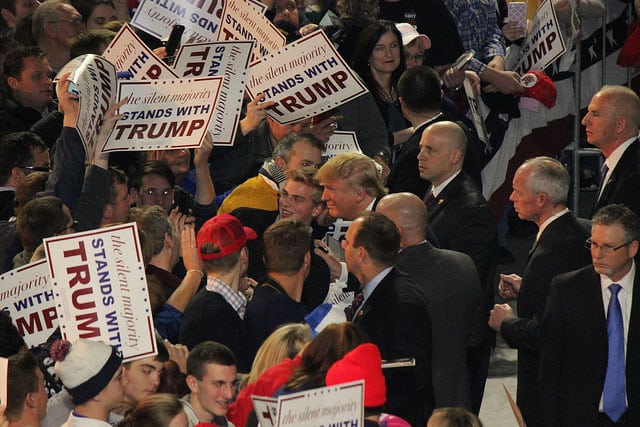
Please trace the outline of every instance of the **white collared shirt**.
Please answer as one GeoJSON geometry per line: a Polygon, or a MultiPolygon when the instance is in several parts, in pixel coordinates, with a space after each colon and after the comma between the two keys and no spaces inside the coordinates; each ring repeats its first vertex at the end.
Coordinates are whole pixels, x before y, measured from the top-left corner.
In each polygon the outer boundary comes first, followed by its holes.
{"type": "Polygon", "coordinates": [[[634,136],[624,142],[611,153],[605,160],[608,170],[603,182],[604,182],[598,195],[600,197],[613,171],[619,162],[621,158],[626,150],[639,136],[634,136]]]}
{"type": "Polygon", "coordinates": [[[535,239],[535,242],[537,242],[545,229],[550,224],[557,219],[562,216],[569,212],[569,211],[568,207],[563,210],[558,212],[550,217],[542,223],[539,229],[535,239]]]}
{"type": "Polygon", "coordinates": [[[433,198],[438,197],[438,196],[450,182],[462,172],[462,170],[459,170],[456,172],[438,186],[434,186],[432,185],[431,191],[435,197],[433,198]]]}

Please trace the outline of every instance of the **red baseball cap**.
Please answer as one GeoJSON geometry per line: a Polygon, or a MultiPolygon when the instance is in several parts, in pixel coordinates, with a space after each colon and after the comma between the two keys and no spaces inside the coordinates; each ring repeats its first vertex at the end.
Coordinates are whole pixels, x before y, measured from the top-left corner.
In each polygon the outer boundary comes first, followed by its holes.
{"type": "Polygon", "coordinates": [[[529,71],[521,77],[521,83],[525,88],[525,92],[518,95],[536,99],[549,108],[555,106],[557,95],[557,90],[555,85],[551,78],[541,71],[535,70],[529,71]]]}
{"type": "Polygon", "coordinates": [[[244,227],[240,221],[232,215],[228,214],[219,214],[205,222],[197,234],[197,245],[200,258],[204,260],[209,260],[218,259],[231,254],[239,250],[244,247],[247,241],[256,239],[257,235],[255,231],[249,227],[244,227]],[[207,243],[211,243],[219,249],[213,253],[202,253],[202,246],[207,243]]]}

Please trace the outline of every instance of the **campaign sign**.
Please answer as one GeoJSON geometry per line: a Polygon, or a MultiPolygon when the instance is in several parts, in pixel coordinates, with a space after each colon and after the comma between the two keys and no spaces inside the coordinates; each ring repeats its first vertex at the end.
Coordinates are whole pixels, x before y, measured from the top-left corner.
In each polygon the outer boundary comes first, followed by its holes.
{"type": "Polygon", "coordinates": [[[364,419],[364,380],[356,381],[332,386],[318,388],[277,397],[277,415],[270,408],[273,404],[273,400],[252,396],[257,416],[276,418],[275,424],[270,424],[270,418],[265,425],[307,427],[342,426],[362,426],[364,419]],[[256,398],[259,403],[258,407],[255,406],[256,398]]]}
{"type": "Polygon", "coordinates": [[[130,223],[105,228],[43,239],[62,335],[67,340],[73,342],[80,338],[102,341],[121,351],[125,362],[157,354],[152,317],[145,273],[136,224],[130,223]]]}
{"type": "Polygon", "coordinates": [[[111,105],[115,97],[117,80],[115,67],[108,61],[98,55],[88,54],[75,58],[67,63],[58,74],[58,78],[68,72],[72,73],[67,77],[70,81],[69,92],[74,93],[79,98],[79,106],[76,127],[84,145],[85,151],[88,155],[94,152],[95,137],[99,130],[104,114],[111,105]]]}
{"type": "Polygon", "coordinates": [[[174,71],[182,77],[187,78],[206,76],[223,76],[224,78],[212,121],[209,127],[209,132],[213,139],[214,145],[233,145],[236,131],[240,118],[242,103],[248,71],[249,61],[254,41],[231,41],[212,43],[183,45],[177,55],[174,64],[174,71]]]}
{"type": "Polygon", "coordinates": [[[279,31],[256,5],[262,5],[262,3],[252,0],[226,0],[223,10],[221,26],[218,35],[218,41],[237,40],[252,40],[256,42],[253,52],[253,62],[269,54],[275,53],[286,44],[286,37],[279,31]]]}
{"type": "Polygon", "coordinates": [[[8,359],[0,356],[0,405],[5,406],[7,405],[7,394],[8,372],[8,359]]]}
{"type": "Polygon", "coordinates": [[[277,411],[278,399],[276,398],[267,397],[252,395],[251,397],[257,420],[262,427],[272,427],[276,426],[277,418],[277,411]]]}
{"type": "Polygon", "coordinates": [[[542,70],[552,63],[566,51],[566,47],[558,25],[556,14],[551,1],[545,0],[539,7],[533,20],[521,49],[520,57],[516,62],[517,64],[514,71],[522,75],[530,70],[542,70]]]}
{"type": "Polygon", "coordinates": [[[49,272],[45,259],[10,271],[0,276],[0,309],[8,311],[19,332],[29,347],[35,347],[45,343],[48,338],[58,325],[57,314],[49,272]]]}
{"type": "Polygon", "coordinates": [[[117,71],[125,71],[129,72],[131,80],[141,80],[172,79],[178,77],[169,66],[153,53],[141,39],[136,35],[134,30],[126,23],[118,33],[103,53],[103,57],[113,63],[117,71]]]}
{"type": "Polygon", "coordinates": [[[479,139],[485,144],[485,148],[490,149],[489,140],[482,112],[481,105],[478,101],[476,94],[469,79],[465,79],[463,82],[465,93],[472,115],[474,125],[479,139]]]}
{"type": "Polygon", "coordinates": [[[362,153],[362,152],[357,141],[356,133],[352,131],[335,131],[328,140],[325,146],[325,151],[323,155],[323,158],[329,159],[343,153],[362,153]]]}
{"type": "Polygon", "coordinates": [[[274,105],[268,108],[268,114],[281,124],[293,123],[311,117],[339,106],[367,92],[364,85],[337,52],[323,31],[316,31],[284,47],[276,53],[263,58],[251,65],[247,89],[252,99],[262,91],[266,100],[274,101],[274,105]]]}
{"type": "Polygon", "coordinates": [[[198,147],[202,144],[210,125],[219,95],[223,77],[200,77],[191,79],[140,81],[120,81],[118,87],[118,99],[128,98],[128,103],[119,108],[119,113],[124,115],[115,125],[103,146],[98,148],[103,152],[118,151],[139,151],[198,147]]]}
{"type": "Polygon", "coordinates": [[[172,30],[174,25],[178,24],[186,27],[181,39],[186,43],[216,42],[222,12],[223,0],[141,0],[131,21],[133,25],[151,34],[159,39],[167,38],[172,30]]]}

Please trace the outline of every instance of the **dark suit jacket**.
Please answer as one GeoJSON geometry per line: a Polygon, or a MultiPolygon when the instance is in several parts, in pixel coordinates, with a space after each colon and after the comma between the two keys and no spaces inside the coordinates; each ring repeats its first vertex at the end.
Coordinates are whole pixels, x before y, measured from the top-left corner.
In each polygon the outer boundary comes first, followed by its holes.
{"type": "Polygon", "coordinates": [[[465,253],[471,257],[478,271],[484,289],[485,311],[489,312],[493,305],[494,290],[493,281],[493,271],[495,267],[495,250],[497,242],[496,222],[483,196],[473,181],[465,172],[460,172],[442,191],[428,209],[429,224],[436,236],[440,247],[465,253]]]}
{"type": "Polygon", "coordinates": [[[394,159],[387,181],[387,185],[390,193],[403,192],[410,192],[421,198],[424,198],[429,182],[421,178],[419,174],[417,154],[420,152],[419,145],[423,131],[431,124],[440,120],[430,120],[415,130],[413,134],[403,143],[394,148],[394,159]]]}
{"type": "Polygon", "coordinates": [[[569,212],[556,219],[545,228],[530,256],[524,272],[517,304],[518,317],[507,319],[503,322],[500,332],[509,346],[518,349],[518,389],[517,394],[518,404],[529,427],[540,425],[540,410],[538,400],[537,378],[538,364],[538,340],[539,326],[544,313],[552,279],[557,275],[581,268],[591,263],[589,250],[585,248],[585,240],[589,238],[590,231],[577,221],[574,215],[569,212]]]}
{"type": "MultiPolygon", "coordinates": [[[[590,265],[579,270],[561,275],[553,281],[541,330],[541,345],[539,379],[539,387],[543,421],[544,426],[577,426],[586,427],[595,426],[606,373],[608,352],[608,335],[599,276],[590,265]]],[[[626,379],[629,425],[640,426],[640,274],[636,271],[627,340],[626,379]]]]}
{"type": "Polygon", "coordinates": [[[626,205],[638,215],[640,215],[640,199],[636,193],[638,188],[640,188],[640,140],[635,140],[625,151],[616,166],[613,170],[603,190],[602,195],[595,205],[590,215],[593,216],[597,210],[604,206],[616,203],[621,203],[626,205]]]}
{"type": "Polygon", "coordinates": [[[434,399],[430,373],[431,337],[431,324],[429,311],[424,293],[408,275],[393,269],[383,279],[365,302],[362,308],[356,315],[353,322],[361,326],[374,343],[379,347],[383,360],[412,357],[416,359],[416,367],[410,367],[386,369],[384,373],[387,387],[387,400],[383,411],[405,418],[411,425],[424,426],[434,408],[434,399]]]}
{"type": "Polygon", "coordinates": [[[414,281],[421,287],[427,298],[432,324],[432,365],[431,370],[435,399],[437,407],[463,407],[471,409],[469,378],[467,372],[466,353],[472,330],[472,321],[476,320],[475,330],[483,326],[485,321],[483,316],[473,316],[481,309],[482,299],[482,291],[478,274],[470,257],[458,252],[434,248],[429,242],[423,243],[403,249],[399,254],[396,263],[398,269],[409,274],[414,281]]]}

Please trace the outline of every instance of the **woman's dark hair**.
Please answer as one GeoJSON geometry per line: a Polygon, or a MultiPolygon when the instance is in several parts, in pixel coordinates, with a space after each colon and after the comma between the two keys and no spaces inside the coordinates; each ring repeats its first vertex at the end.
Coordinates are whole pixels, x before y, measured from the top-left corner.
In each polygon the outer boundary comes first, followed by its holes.
{"type": "Polygon", "coordinates": [[[399,79],[406,67],[404,51],[402,43],[402,36],[392,21],[380,20],[366,26],[362,31],[357,41],[352,63],[353,69],[357,72],[371,92],[374,99],[379,106],[385,104],[380,95],[380,90],[386,88],[380,88],[371,71],[369,63],[373,51],[376,45],[384,34],[388,32],[393,33],[396,38],[399,45],[400,63],[398,67],[393,72],[391,78],[392,88],[396,90],[399,79]]]}
{"type": "Polygon", "coordinates": [[[303,352],[300,366],[294,371],[284,387],[285,391],[294,391],[325,386],[325,374],[334,363],[342,358],[350,351],[361,344],[370,341],[365,332],[359,326],[349,322],[328,325],[313,339],[303,352]]]}
{"type": "Polygon", "coordinates": [[[136,406],[125,418],[119,425],[121,427],[167,427],[171,422],[183,409],[182,404],[177,396],[170,394],[162,393],[158,393],[145,398],[139,402],[136,406]]]}

